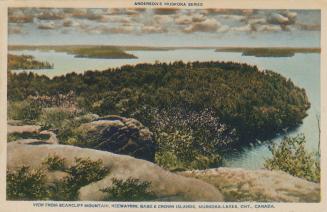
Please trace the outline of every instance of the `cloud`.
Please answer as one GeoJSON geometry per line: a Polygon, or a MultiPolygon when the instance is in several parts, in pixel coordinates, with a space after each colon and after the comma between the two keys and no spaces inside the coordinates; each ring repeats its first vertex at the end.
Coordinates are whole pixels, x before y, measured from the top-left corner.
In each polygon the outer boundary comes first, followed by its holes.
{"type": "Polygon", "coordinates": [[[256,26],[256,31],[261,32],[277,32],[281,31],[281,27],[277,25],[273,25],[265,24],[264,25],[260,25],[256,26]]]}
{"type": "Polygon", "coordinates": [[[56,29],[58,28],[58,24],[57,26],[54,22],[45,22],[47,23],[42,23],[38,25],[38,29],[43,30],[51,30],[56,29]]]}
{"type": "Polygon", "coordinates": [[[163,33],[167,32],[167,29],[165,29],[160,26],[144,26],[141,28],[141,32],[144,33],[163,33]]]}
{"type": "Polygon", "coordinates": [[[95,21],[100,21],[104,19],[104,15],[105,11],[101,9],[74,9],[71,14],[72,17],[79,19],[85,19],[95,21]]]}
{"type": "Polygon", "coordinates": [[[160,9],[153,9],[154,14],[161,15],[169,15],[176,14],[179,10],[180,9],[170,8],[162,8],[160,9]]]}
{"type": "Polygon", "coordinates": [[[229,20],[240,21],[244,21],[246,19],[245,16],[241,15],[229,15],[223,14],[225,15],[219,15],[216,17],[229,20]]]}
{"type": "Polygon", "coordinates": [[[216,32],[220,26],[221,24],[217,21],[215,19],[211,18],[212,19],[206,19],[205,21],[201,22],[196,22],[191,25],[186,27],[183,31],[187,33],[198,32],[216,32]]]}
{"type": "Polygon", "coordinates": [[[135,32],[135,27],[130,25],[124,25],[117,27],[110,27],[106,25],[98,25],[96,26],[92,25],[82,24],[77,28],[81,31],[90,34],[109,34],[107,33],[114,34],[127,34],[135,32]]]}
{"type": "Polygon", "coordinates": [[[106,14],[111,15],[124,15],[135,16],[140,14],[141,13],[146,11],[146,9],[142,8],[131,9],[119,8],[113,8],[111,9],[107,9],[106,14]]]}
{"type": "Polygon", "coordinates": [[[288,11],[284,11],[286,12],[276,13],[271,13],[267,18],[267,23],[271,24],[280,25],[291,25],[295,23],[296,21],[297,13],[288,11]]]}
{"type": "Polygon", "coordinates": [[[161,24],[167,24],[173,22],[173,18],[171,16],[167,15],[154,15],[153,18],[156,23],[161,24]]]}
{"type": "MultiPolygon", "coordinates": [[[[227,32],[237,34],[241,32],[251,33],[253,35],[264,33],[271,33],[290,30],[307,31],[320,31],[320,12],[317,10],[260,10],[225,9],[189,9],[185,10],[172,8],[154,9],[136,8],[138,9],[121,8],[107,9],[109,8],[88,9],[62,8],[9,8],[8,14],[9,20],[7,21],[14,26],[28,24],[27,27],[20,27],[28,32],[36,28],[40,30],[50,30],[59,29],[65,33],[71,33],[75,30],[79,30],[81,33],[94,34],[105,34],[109,33],[118,34],[127,34],[172,33],[189,33],[198,32],[223,34],[227,32]]],[[[12,34],[20,34],[20,29],[10,29],[12,34]]]]}
{"type": "Polygon", "coordinates": [[[73,21],[71,20],[64,20],[63,25],[65,27],[69,27],[73,26],[73,21]]]}
{"type": "Polygon", "coordinates": [[[179,25],[188,25],[192,23],[198,22],[202,22],[206,20],[208,18],[205,15],[198,13],[190,15],[179,15],[175,17],[175,23],[179,25]]]}
{"type": "Polygon", "coordinates": [[[254,31],[254,29],[252,25],[248,24],[246,25],[241,26],[237,27],[234,27],[230,28],[230,31],[239,32],[249,32],[254,31]]]}
{"type": "Polygon", "coordinates": [[[178,16],[175,20],[175,23],[181,25],[187,25],[192,23],[192,17],[187,15],[180,15],[182,16],[178,16]]]}
{"type": "Polygon", "coordinates": [[[130,23],[132,21],[130,17],[128,16],[116,15],[112,15],[110,16],[106,16],[106,20],[111,21],[109,22],[122,23],[130,23]]]}
{"type": "Polygon", "coordinates": [[[249,24],[266,24],[267,23],[265,18],[254,18],[252,19],[248,19],[245,21],[249,24]]]}
{"type": "Polygon", "coordinates": [[[23,15],[19,15],[17,16],[13,15],[8,17],[8,22],[11,23],[32,23],[34,19],[33,16],[23,15]]]}
{"type": "Polygon", "coordinates": [[[47,11],[43,11],[40,15],[37,16],[38,19],[43,20],[60,20],[65,18],[64,13],[61,11],[49,10],[45,10],[47,11]]]}
{"type": "Polygon", "coordinates": [[[206,16],[205,16],[202,14],[194,14],[192,17],[192,21],[195,22],[202,22],[206,20],[206,16]]]}
{"type": "Polygon", "coordinates": [[[216,15],[214,14],[218,15],[216,14],[224,15],[222,14],[229,15],[236,15],[249,16],[255,13],[256,11],[257,10],[249,9],[207,9],[207,13],[209,14],[216,15]]]}

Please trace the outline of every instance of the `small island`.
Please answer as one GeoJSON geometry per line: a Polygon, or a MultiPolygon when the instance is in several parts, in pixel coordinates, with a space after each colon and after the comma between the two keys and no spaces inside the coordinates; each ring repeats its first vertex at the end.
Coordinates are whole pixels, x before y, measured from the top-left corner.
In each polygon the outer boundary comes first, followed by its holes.
{"type": "Polygon", "coordinates": [[[32,56],[28,55],[18,55],[8,54],[8,70],[30,70],[35,69],[33,70],[42,69],[52,69],[54,65],[47,62],[35,60],[36,59],[32,56]]]}
{"type": "Polygon", "coordinates": [[[300,48],[280,47],[251,47],[221,47],[223,48],[218,48],[217,47],[216,52],[240,52],[245,56],[266,57],[291,57],[295,55],[297,53],[320,53],[320,48],[300,48]]]}

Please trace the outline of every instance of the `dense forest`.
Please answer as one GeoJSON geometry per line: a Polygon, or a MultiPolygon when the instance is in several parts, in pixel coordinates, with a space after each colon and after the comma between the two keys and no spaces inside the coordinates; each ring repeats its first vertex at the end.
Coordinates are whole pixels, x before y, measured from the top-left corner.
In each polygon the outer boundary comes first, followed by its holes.
{"type": "Polygon", "coordinates": [[[304,89],[296,87],[291,80],[271,71],[259,71],[256,66],[227,62],[202,62],[184,63],[180,61],[175,63],[140,64],[133,66],[128,65],[123,67],[104,71],[88,71],[83,74],[72,73],[50,79],[45,76],[41,76],[31,73],[9,73],[8,80],[8,101],[20,101],[25,99],[29,96],[66,94],[72,90],[77,96],[78,105],[85,110],[101,115],[114,114],[136,118],[151,128],[152,119],[150,111],[157,110],[161,113],[169,113],[173,118],[176,110],[182,113],[199,113],[204,110],[208,110],[223,123],[236,130],[237,137],[242,141],[254,138],[264,138],[270,136],[283,129],[297,126],[306,115],[306,111],[310,106],[304,89]]]}

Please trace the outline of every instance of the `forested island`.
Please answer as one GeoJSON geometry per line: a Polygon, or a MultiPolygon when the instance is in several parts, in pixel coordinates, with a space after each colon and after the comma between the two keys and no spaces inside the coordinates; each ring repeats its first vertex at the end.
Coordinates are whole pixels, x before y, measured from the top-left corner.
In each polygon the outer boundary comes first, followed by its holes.
{"type": "Polygon", "coordinates": [[[159,51],[165,51],[170,49],[165,48],[155,47],[130,46],[123,46],[101,45],[34,45],[30,46],[26,45],[11,45],[8,49],[14,51],[25,50],[29,50],[50,51],[63,52],[74,55],[75,57],[82,58],[88,58],[111,59],[133,59],[137,58],[135,55],[127,53],[126,51],[139,51],[137,50],[148,51],[154,50],[159,51]]]}
{"type": "MultiPolygon", "coordinates": [[[[102,71],[88,71],[83,74],[70,73],[63,76],[57,76],[52,79],[32,73],[8,73],[8,114],[11,119],[18,119],[38,122],[46,117],[44,108],[58,106],[62,101],[75,108],[73,117],[88,113],[97,114],[102,117],[109,115],[134,118],[139,121],[153,133],[153,139],[156,146],[154,161],[165,167],[203,168],[217,165],[221,160],[220,153],[232,147],[246,144],[255,139],[263,139],[268,138],[285,129],[298,126],[306,115],[306,111],[310,106],[305,90],[295,86],[291,80],[271,71],[261,71],[255,66],[230,62],[198,62],[186,63],[179,61],[173,63],[139,64],[134,66],[128,65],[119,68],[102,71]],[[23,109],[28,106],[28,110],[23,109]]],[[[63,119],[65,124],[57,124],[55,128],[58,132],[58,137],[62,143],[86,147],[100,146],[99,138],[90,140],[89,135],[80,128],[81,123],[74,121],[71,115],[64,116],[60,111],[50,113],[52,118],[59,116],[63,119]]],[[[50,127],[54,123],[42,125],[50,127]]]]}
{"type": "Polygon", "coordinates": [[[320,53],[320,48],[304,48],[276,47],[248,47],[224,47],[220,48],[217,48],[216,51],[219,52],[242,52],[242,55],[246,56],[267,57],[289,57],[293,56],[297,53],[320,53]]]}
{"type": "Polygon", "coordinates": [[[53,68],[53,64],[48,63],[50,62],[39,61],[35,60],[36,59],[32,56],[28,55],[18,55],[8,54],[8,69],[11,70],[21,70],[40,69],[51,69],[53,68]]]}

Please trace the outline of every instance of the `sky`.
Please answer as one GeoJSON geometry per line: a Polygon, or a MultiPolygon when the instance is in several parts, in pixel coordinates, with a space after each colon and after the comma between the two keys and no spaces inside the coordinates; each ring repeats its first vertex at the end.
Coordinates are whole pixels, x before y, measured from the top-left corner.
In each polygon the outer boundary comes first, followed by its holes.
{"type": "Polygon", "coordinates": [[[8,12],[8,32],[10,44],[26,44],[30,45],[43,44],[86,44],[119,45],[163,46],[267,46],[320,47],[320,34],[321,24],[319,10],[265,10],[205,9],[191,10],[169,9],[108,9],[104,8],[98,9],[42,8],[10,8],[8,12]]]}

